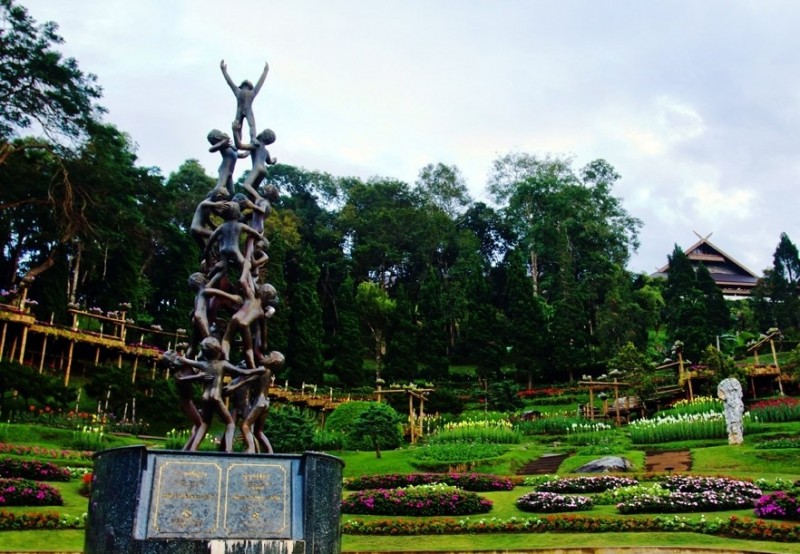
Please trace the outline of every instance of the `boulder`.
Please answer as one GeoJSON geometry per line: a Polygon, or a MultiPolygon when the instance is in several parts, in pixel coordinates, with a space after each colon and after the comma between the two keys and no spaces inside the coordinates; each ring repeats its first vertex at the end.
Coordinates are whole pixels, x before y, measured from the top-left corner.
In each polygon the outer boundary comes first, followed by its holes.
{"type": "Polygon", "coordinates": [[[585,464],[576,470],[577,473],[594,473],[617,472],[626,472],[633,469],[631,462],[627,458],[618,456],[608,456],[594,460],[585,464]]]}

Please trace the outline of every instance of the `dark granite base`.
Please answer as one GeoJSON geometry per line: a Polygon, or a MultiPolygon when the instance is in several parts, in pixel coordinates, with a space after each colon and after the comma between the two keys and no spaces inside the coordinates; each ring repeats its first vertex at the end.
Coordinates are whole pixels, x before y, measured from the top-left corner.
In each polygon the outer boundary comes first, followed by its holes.
{"type": "Polygon", "coordinates": [[[149,451],[144,447],[129,447],[103,451],[96,454],[84,552],[91,554],[131,553],[154,554],[335,554],[339,552],[341,539],[339,525],[343,462],[326,454],[308,453],[301,455],[260,455],[170,451],[149,451]]]}

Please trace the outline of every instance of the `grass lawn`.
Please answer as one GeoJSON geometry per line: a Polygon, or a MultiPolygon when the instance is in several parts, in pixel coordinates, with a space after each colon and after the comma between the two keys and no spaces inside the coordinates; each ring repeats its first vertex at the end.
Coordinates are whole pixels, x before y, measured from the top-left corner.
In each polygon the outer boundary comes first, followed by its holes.
{"type": "MultiPolygon", "coordinates": [[[[724,549],[758,552],[800,553],[800,545],[731,539],[693,533],[534,533],[422,536],[371,536],[343,535],[342,545],[345,552],[514,550],[554,548],[646,546],[724,549]]],[[[690,449],[693,462],[692,474],[722,475],[746,478],[780,478],[790,481],[800,480],[800,448],[758,450],[754,446],[761,437],[774,433],[781,435],[800,435],[800,423],[769,425],[760,435],[750,435],[743,446],[730,446],[723,440],[690,441],[631,446],[629,440],[610,441],[617,455],[623,455],[632,461],[637,471],[643,471],[646,450],[656,448],[660,450],[690,449]]],[[[523,444],[508,445],[509,451],[498,459],[475,468],[479,472],[512,475],[518,467],[546,452],[554,452],[553,442],[561,442],[560,450],[570,450],[573,454],[563,462],[557,473],[565,476],[587,461],[603,456],[599,454],[574,454],[580,448],[567,444],[564,437],[532,436],[523,444]]],[[[0,532],[0,552],[82,552],[84,537],[84,530],[0,532]]],[[[375,452],[331,452],[345,462],[345,477],[352,477],[370,474],[417,472],[412,463],[414,446],[382,452],[382,458],[376,458],[375,452]]],[[[69,432],[26,426],[0,425],[0,441],[39,446],[52,449],[62,448],[69,432]]],[[[491,513],[457,518],[472,520],[536,516],[516,509],[515,500],[534,487],[519,486],[511,491],[480,493],[494,503],[491,513]]],[[[51,511],[78,517],[87,511],[87,500],[79,495],[80,479],[75,479],[67,483],[54,483],[62,492],[65,506],[46,508],[13,507],[7,509],[12,512],[51,511]]],[[[626,518],[651,517],[618,515],[613,506],[596,506],[590,511],[578,513],[587,515],[626,518]]],[[[752,509],[706,513],[705,518],[753,517],[752,509]]],[[[128,437],[114,438],[113,445],[142,444],[140,440],[128,437]]],[[[346,516],[342,519],[392,519],[385,516],[346,516]]],[[[60,465],[83,465],[79,461],[51,459],[60,465]]],[[[702,513],[680,515],[691,519],[700,518],[702,513]]],[[[616,429],[611,432],[623,435],[624,431],[616,429]]]]}
{"type": "MultiPolygon", "coordinates": [[[[423,536],[389,536],[383,537],[343,535],[342,550],[346,552],[433,551],[488,551],[499,552],[504,550],[515,551],[526,549],[554,549],[600,547],[675,547],[677,552],[681,549],[698,548],[793,554],[800,553],[800,545],[757,541],[727,539],[711,536],[677,532],[673,533],[599,533],[595,534],[573,533],[506,534],[423,536]]],[[[584,551],[592,552],[591,548],[584,551]]]]}

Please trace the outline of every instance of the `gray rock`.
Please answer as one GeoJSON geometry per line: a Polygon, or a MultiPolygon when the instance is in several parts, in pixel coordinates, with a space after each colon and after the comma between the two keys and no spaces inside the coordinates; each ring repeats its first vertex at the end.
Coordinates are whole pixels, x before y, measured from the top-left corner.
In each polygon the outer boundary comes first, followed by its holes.
{"type": "Polygon", "coordinates": [[[582,466],[575,471],[578,473],[594,473],[617,472],[626,472],[633,469],[632,463],[627,458],[618,456],[609,456],[594,460],[582,466]]]}

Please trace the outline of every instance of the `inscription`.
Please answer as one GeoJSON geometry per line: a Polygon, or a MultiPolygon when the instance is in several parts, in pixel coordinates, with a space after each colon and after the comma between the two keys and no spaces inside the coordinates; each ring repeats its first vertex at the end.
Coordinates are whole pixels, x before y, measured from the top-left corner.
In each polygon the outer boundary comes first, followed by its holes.
{"type": "Polygon", "coordinates": [[[293,500],[292,495],[292,463],[276,460],[241,463],[234,459],[207,461],[193,461],[183,458],[169,460],[155,459],[149,503],[150,507],[145,538],[212,538],[251,539],[255,538],[292,539],[293,500]]]}
{"type": "Polygon", "coordinates": [[[232,464],[227,468],[225,514],[224,528],[227,534],[232,537],[252,536],[255,531],[277,538],[290,537],[289,516],[291,501],[287,468],[280,465],[248,464],[232,464]]]}
{"type": "Polygon", "coordinates": [[[182,461],[166,461],[157,464],[156,475],[154,486],[154,506],[151,523],[152,536],[179,536],[199,534],[214,534],[219,526],[222,469],[216,463],[209,463],[182,461]]]}

